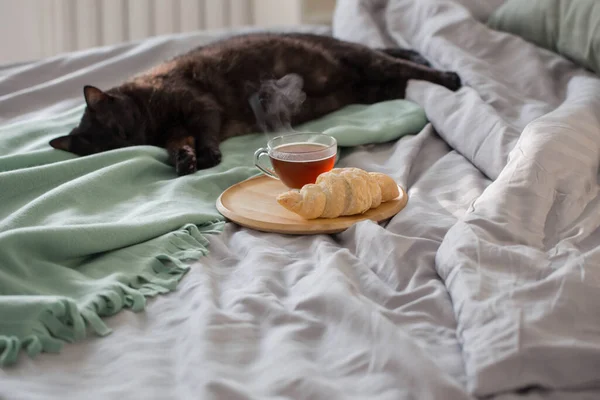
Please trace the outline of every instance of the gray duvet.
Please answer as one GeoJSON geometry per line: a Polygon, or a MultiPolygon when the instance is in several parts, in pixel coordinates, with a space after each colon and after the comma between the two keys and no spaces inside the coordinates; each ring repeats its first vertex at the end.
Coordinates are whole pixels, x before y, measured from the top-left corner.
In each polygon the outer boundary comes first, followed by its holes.
{"type": "MultiPolygon", "coordinates": [[[[342,165],[387,172],[409,191],[409,205],[386,225],[365,221],[338,235],[295,237],[255,232],[229,224],[222,235],[211,237],[210,255],[199,261],[174,293],[153,300],[144,314],[122,313],[107,321],[115,330],[111,336],[66,346],[60,355],[43,355],[0,373],[0,397],[9,399],[104,398],[153,399],[447,399],[599,399],[600,395],[600,205],[597,176],[600,157],[600,79],[559,56],[510,35],[492,31],[481,22],[502,1],[382,0],[338,0],[333,33],[339,37],[375,46],[403,45],[415,48],[439,68],[458,71],[466,86],[456,94],[431,83],[411,81],[406,98],[423,106],[431,123],[418,134],[391,144],[359,147],[341,160],[342,165]]],[[[140,43],[74,54],[0,70],[0,111],[5,123],[23,118],[41,117],[78,103],[82,83],[108,85],[199,42],[200,35],[153,39],[140,43]]]]}

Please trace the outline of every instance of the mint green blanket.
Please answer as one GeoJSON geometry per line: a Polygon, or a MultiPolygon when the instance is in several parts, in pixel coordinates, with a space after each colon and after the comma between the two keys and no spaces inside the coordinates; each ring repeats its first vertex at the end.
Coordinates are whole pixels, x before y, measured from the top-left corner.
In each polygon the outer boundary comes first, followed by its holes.
{"type": "MultiPolygon", "coordinates": [[[[230,139],[222,144],[223,160],[217,167],[178,178],[168,163],[165,150],[148,146],[122,149],[86,157],[78,157],[52,149],[47,144],[48,140],[64,133],[77,124],[83,109],[79,107],[49,120],[34,121],[0,127],[0,290],[0,366],[15,364],[22,349],[31,357],[41,352],[59,352],[64,343],[83,339],[89,331],[106,336],[110,331],[102,319],[126,308],[136,311],[144,309],[147,297],[172,291],[189,267],[189,262],[207,253],[207,235],[220,232],[225,219],[215,209],[216,198],[227,187],[257,174],[253,164],[253,150],[266,144],[266,135],[256,134],[230,139]]],[[[385,142],[420,131],[427,122],[423,110],[409,101],[395,100],[369,106],[353,105],[315,121],[296,127],[297,131],[323,131],[336,137],[341,147],[385,142]]]]}

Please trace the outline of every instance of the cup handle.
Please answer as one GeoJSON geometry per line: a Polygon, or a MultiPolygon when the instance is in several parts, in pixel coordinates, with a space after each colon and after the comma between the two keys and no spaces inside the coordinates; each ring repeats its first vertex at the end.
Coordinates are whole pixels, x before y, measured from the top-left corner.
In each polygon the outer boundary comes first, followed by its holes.
{"type": "Polygon", "coordinates": [[[266,175],[270,177],[275,179],[279,179],[278,177],[273,170],[261,166],[260,160],[263,155],[268,155],[268,151],[264,148],[259,148],[254,154],[254,163],[256,167],[266,175]]]}

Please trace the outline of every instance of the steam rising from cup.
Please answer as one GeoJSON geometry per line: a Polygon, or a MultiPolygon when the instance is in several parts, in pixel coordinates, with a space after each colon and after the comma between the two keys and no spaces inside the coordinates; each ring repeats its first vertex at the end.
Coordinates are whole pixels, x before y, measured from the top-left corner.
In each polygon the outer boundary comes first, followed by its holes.
{"type": "Polygon", "coordinates": [[[265,133],[274,132],[281,134],[288,132],[293,132],[291,121],[292,117],[299,112],[302,105],[306,98],[306,94],[302,91],[303,83],[302,76],[292,73],[286,75],[279,79],[275,79],[263,81],[259,89],[250,97],[249,102],[255,116],[259,128],[265,133]]]}

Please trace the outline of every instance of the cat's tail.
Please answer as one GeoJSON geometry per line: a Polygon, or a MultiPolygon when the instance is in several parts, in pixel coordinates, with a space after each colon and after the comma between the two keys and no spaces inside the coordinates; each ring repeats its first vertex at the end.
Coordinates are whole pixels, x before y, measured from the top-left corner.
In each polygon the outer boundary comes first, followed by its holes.
{"type": "Polygon", "coordinates": [[[380,49],[376,49],[380,52],[392,57],[401,59],[413,62],[417,64],[423,65],[431,68],[431,64],[419,53],[413,50],[406,49],[400,48],[382,48],[380,49]]]}

